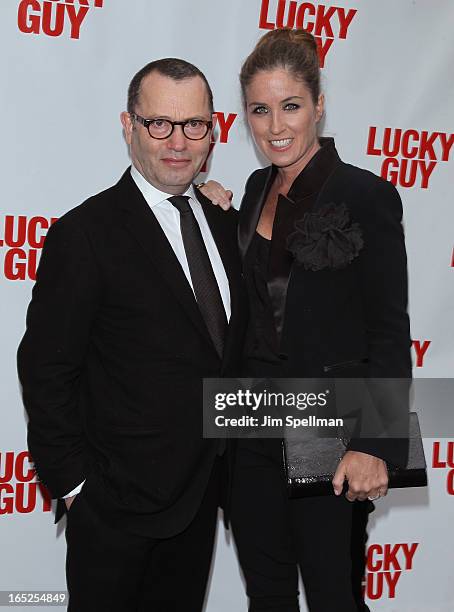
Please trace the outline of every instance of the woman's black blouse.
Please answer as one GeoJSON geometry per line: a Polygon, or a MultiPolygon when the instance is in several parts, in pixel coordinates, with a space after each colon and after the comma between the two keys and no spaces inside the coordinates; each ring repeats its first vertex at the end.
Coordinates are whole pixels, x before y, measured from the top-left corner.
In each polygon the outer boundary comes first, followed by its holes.
{"type": "Polygon", "coordinates": [[[279,370],[282,366],[282,360],[279,356],[277,348],[277,339],[272,310],[267,287],[267,275],[271,241],[256,232],[252,241],[245,260],[245,275],[248,288],[250,311],[250,322],[246,344],[245,361],[246,376],[279,376],[279,370]]]}

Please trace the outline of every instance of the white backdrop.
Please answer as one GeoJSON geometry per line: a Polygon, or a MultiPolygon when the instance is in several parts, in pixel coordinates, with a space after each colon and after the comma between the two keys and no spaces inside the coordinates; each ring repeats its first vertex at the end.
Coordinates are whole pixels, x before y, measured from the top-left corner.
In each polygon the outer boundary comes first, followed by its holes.
{"type": "MultiPolygon", "coordinates": [[[[1,408],[0,449],[0,590],[64,590],[64,533],[53,525],[50,507],[37,490],[26,454],[25,420],[15,369],[15,351],[24,330],[25,313],[32,289],[35,266],[49,222],[90,195],[116,182],[129,161],[118,118],[126,103],[126,89],[132,75],[147,62],[160,57],[181,56],[203,69],[213,88],[221,126],[208,166],[208,175],[233,188],[238,206],[246,177],[259,163],[242,118],[237,76],[241,62],[262,33],[283,25],[306,27],[319,37],[327,108],[323,135],[334,136],[342,159],[371,170],[396,182],[403,199],[410,274],[410,311],[416,377],[452,377],[454,360],[453,290],[454,256],[452,193],[454,164],[453,47],[454,3],[450,0],[345,0],[304,2],[300,0],[154,0],[1,0],[0,15],[2,118],[2,200],[0,207],[1,408]]],[[[454,425],[445,437],[425,440],[430,485],[428,490],[392,491],[371,517],[366,593],[372,610],[403,612],[453,612],[454,604],[453,520],[454,516],[454,425]]],[[[232,544],[220,527],[207,611],[224,612],[246,609],[246,602],[232,544]]]]}

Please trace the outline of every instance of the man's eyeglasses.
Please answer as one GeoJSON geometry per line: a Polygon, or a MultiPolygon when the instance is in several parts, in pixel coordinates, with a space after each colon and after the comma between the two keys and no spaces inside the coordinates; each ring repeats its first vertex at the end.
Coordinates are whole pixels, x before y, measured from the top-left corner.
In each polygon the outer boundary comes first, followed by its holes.
{"type": "Polygon", "coordinates": [[[197,119],[190,119],[186,121],[172,121],[160,118],[146,119],[134,113],[131,113],[131,117],[143,125],[148,131],[150,136],[155,139],[165,139],[170,137],[173,132],[176,125],[181,125],[185,136],[191,140],[200,140],[204,138],[213,125],[212,121],[197,119]]]}

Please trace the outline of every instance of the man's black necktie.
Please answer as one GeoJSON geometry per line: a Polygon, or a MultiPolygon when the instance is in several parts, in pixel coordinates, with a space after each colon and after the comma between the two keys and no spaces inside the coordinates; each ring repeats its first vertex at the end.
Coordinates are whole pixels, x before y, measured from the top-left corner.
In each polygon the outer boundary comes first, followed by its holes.
{"type": "Polygon", "coordinates": [[[196,300],[218,355],[222,358],[227,322],[225,311],[219,289],[199,226],[189,203],[188,196],[174,196],[167,199],[180,211],[180,226],[185,250],[196,300]]]}

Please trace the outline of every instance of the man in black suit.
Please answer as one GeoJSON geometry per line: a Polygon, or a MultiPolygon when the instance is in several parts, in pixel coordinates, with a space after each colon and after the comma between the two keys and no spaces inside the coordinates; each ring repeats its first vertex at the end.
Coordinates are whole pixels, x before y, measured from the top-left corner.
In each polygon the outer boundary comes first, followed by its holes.
{"type": "Polygon", "coordinates": [[[234,376],[242,344],[242,314],[235,210],[227,214],[207,201],[191,183],[206,159],[215,118],[211,90],[202,72],[184,60],[166,59],[147,64],[130,82],[127,111],[120,115],[133,163],[116,185],[93,197],[66,214],[49,229],[27,318],[27,329],[18,353],[19,371],[29,420],[27,441],[41,479],[56,498],[65,498],[67,517],[67,575],[71,612],[107,612],[140,610],[197,612],[202,609],[214,538],[223,451],[222,442],[202,438],[202,377],[234,376]]]}

